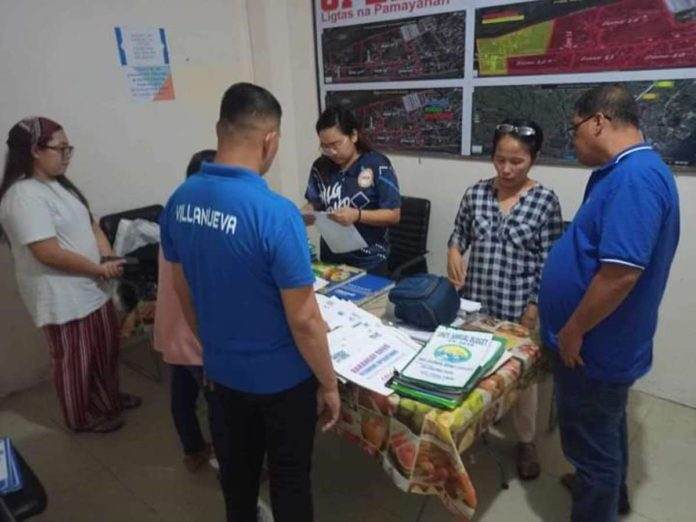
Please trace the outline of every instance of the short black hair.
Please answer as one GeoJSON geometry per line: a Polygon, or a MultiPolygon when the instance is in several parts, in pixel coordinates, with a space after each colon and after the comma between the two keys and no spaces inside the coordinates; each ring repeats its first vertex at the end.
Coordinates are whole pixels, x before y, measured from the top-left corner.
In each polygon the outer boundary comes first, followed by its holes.
{"type": "Polygon", "coordinates": [[[634,97],[628,89],[622,84],[614,83],[616,84],[606,84],[597,86],[583,93],[576,102],[574,108],[575,114],[582,118],[588,117],[600,112],[615,122],[632,125],[633,127],[640,128],[638,105],[634,97]]]}
{"type": "Polygon", "coordinates": [[[186,176],[187,178],[196,173],[200,171],[203,162],[212,162],[214,159],[216,154],[216,150],[212,149],[205,149],[197,152],[193,154],[190,160],[186,170],[186,176]]]}
{"type": "Polygon", "coordinates": [[[509,118],[497,124],[493,139],[492,155],[495,155],[497,144],[503,136],[509,135],[518,140],[527,150],[533,159],[535,159],[542,147],[544,137],[542,127],[534,121],[520,118],[509,118]],[[520,134],[516,132],[505,132],[498,129],[499,125],[510,125],[518,128],[523,127],[529,127],[534,129],[534,133],[528,136],[520,134]]]}
{"type": "Polygon", "coordinates": [[[232,126],[242,126],[254,124],[253,119],[271,118],[280,121],[282,114],[281,106],[276,97],[264,88],[250,83],[235,83],[226,90],[221,102],[219,122],[232,126]]]}

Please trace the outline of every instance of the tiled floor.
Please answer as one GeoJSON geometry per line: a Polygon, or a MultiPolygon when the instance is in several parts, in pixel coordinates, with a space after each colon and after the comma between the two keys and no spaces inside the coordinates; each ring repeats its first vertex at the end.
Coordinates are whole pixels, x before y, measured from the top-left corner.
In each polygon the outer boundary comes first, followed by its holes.
{"type": "MultiPolygon", "coordinates": [[[[128,414],[127,424],[121,431],[108,435],[72,434],[64,429],[51,383],[46,383],[0,401],[0,434],[11,436],[44,483],[50,499],[47,512],[33,520],[49,522],[195,522],[223,520],[222,500],[213,470],[208,468],[192,475],[184,469],[169,415],[167,385],[155,383],[123,368],[123,389],[143,396],[144,407],[128,414]]],[[[631,453],[632,462],[630,480],[634,513],[623,520],[634,522],[696,521],[690,502],[696,458],[696,411],[637,392],[632,393],[630,405],[631,453]]],[[[422,498],[400,492],[381,470],[377,462],[346,441],[331,434],[318,436],[314,470],[316,518],[319,522],[415,522],[423,503],[422,498]]],[[[464,458],[479,493],[479,507],[475,520],[485,522],[567,521],[570,500],[557,478],[570,469],[562,457],[557,433],[545,433],[550,391],[547,384],[542,387],[539,446],[544,474],[534,482],[522,483],[513,477],[508,490],[501,490],[495,462],[482,446],[475,446],[464,458]]],[[[504,458],[508,472],[513,473],[514,444],[509,423],[503,421],[489,440],[504,458]]],[[[435,498],[426,505],[422,522],[442,522],[454,520],[435,498]]]]}

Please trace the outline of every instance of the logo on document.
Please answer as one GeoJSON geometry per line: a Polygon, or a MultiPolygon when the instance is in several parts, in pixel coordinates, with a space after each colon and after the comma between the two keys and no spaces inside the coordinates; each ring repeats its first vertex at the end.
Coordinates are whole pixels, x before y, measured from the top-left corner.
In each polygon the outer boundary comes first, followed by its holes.
{"type": "Polygon", "coordinates": [[[465,362],[472,358],[472,353],[466,348],[458,345],[450,344],[446,344],[435,349],[434,354],[435,359],[448,363],[456,364],[465,362]]]}

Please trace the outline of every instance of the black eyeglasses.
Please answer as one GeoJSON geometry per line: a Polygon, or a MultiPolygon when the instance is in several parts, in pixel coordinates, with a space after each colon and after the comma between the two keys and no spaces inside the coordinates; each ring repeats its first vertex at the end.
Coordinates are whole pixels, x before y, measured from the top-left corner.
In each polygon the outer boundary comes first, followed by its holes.
{"type": "Polygon", "coordinates": [[[570,135],[574,136],[582,125],[596,116],[603,117],[609,121],[613,120],[611,117],[606,115],[602,113],[595,113],[588,116],[583,119],[579,122],[571,125],[566,130],[570,135]]]}
{"type": "Polygon", "coordinates": [[[530,137],[535,135],[536,131],[533,127],[527,126],[518,126],[511,124],[505,123],[499,124],[495,128],[497,132],[506,133],[512,133],[522,137],[530,137]]]}
{"type": "Polygon", "coordinates": [[[53,150],[61,153],[63,157],[71,157],[74,152],[74,146],[69,145],[63,146],[50,146],[46,145],[41,148],[53,150]]]}

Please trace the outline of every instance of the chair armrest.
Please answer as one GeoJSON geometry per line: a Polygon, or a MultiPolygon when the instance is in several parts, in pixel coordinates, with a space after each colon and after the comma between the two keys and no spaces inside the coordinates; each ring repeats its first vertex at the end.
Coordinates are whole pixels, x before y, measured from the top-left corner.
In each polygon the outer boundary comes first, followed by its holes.
{"type": "Polygon", "coordinates": [[[420,262],[424,261],[428,252],[427,250],[422,253],[396,267],[391,273],[391,277],[395,280],[399,280],[403,271],[408,268],[415,265],[420,262]]]}

